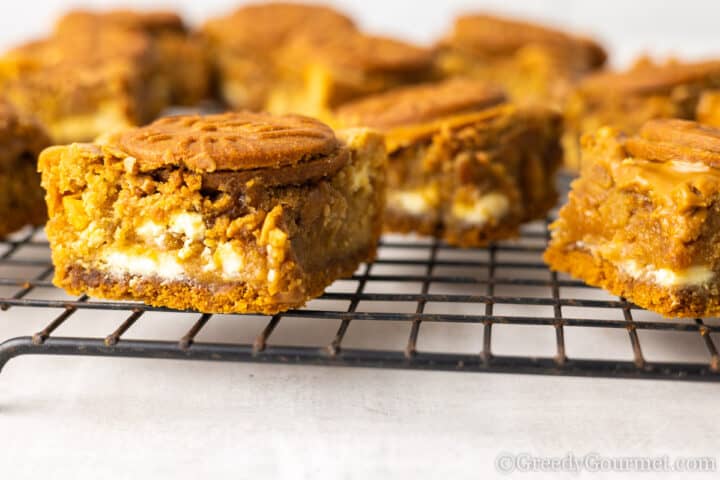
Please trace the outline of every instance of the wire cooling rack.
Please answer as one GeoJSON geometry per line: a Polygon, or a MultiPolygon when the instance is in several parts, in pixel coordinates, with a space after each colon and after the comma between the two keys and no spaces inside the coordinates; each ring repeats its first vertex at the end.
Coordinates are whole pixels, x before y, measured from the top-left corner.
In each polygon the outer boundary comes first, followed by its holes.
{"type": "Polygon", "coordinates": [[[306,308],[269,317],[246,315],[214,315],[172,311],[136,303],[69,297],[51,284],[52,270],[48,245],[41,229],[29,229],[0,244],[0,369],[12,357],[28,354],[160,358],[440,370],[463,372],[490,372],[718,381],[720,372],[716,343],[720,325],[717,319],[663,319],[623,300],[548,270],[540,258],[546,244],[548,219],[525,226],[519,239],[496,243],[485,249],[457,249],[434,240],[388,235],[381,242],[377,261],[363,266],[350,278],[335,282],[322,297],[309,303],[306,308]]]}

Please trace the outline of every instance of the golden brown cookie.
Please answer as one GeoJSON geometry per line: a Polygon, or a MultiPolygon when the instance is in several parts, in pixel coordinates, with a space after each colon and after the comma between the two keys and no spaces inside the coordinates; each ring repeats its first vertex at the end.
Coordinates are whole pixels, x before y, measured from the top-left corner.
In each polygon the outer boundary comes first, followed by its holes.
{"type": "Polygon", "coordinates": [[[425,122],[446,116],[478,111],[506,101],[506,96],[501,89],[476,80],[466,79],[452,79],[447,81],[398,88],[382,94],[375,95],[345,104],[337,110],[336,115],[339,123],[351,125],[363,125],[375,128],[385,128],[410,125],[425,122]]]}
{"type": "Polygon", "coordinates": [[[145,127],[123,131],[111,137],[109,143],[116,145],[124,152],[138,159],[138,166],[143,172],[165,166],[181,166],[193,171],[240,170],[272,167],[276,168],[289,166],[318,156],[329,155],[338,149],[339,144],[332,129],[319,121],[306,117],[293,115],[279,117],[264,113],[235,112],[223,114],[202,116],[180,116],[163,118],[145,127]]]}

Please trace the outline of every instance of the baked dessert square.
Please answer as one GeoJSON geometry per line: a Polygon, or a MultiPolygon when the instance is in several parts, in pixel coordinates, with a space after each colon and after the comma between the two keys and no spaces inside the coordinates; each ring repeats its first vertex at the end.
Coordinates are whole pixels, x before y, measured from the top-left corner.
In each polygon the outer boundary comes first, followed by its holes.
{"type": "Polygon", "coordinates": [[[434,51],[386,37],[367,35],[356,31],[339,33],[330,31],[322,35],[318,32],[295,36],[277,55],[277,80],[270,89],[266,103],[266,109],[275,113],[298,112],[331,122],[334,110],[343,104],[365,96],[382,92],[401,86],[422,82],[433,78],[434,51]]]}
{"type": "Polygon", "coordinates": [[[638,134],[626,136],[616,128],[606,127],[584,137],[582,143],[583,164],[580,177],[573,182],[568,203],[561,209],[558,220],[551,225],[552,238],[544,257],[551,269],[567,273],[591,285],[601,287],[614,294],[625,297],[639,306],[672,317],[716,316],[720,311],[720,173],[720,131],[691,121],[672,119],[657,119],[645,122],[638,134]]]}
{"type": "Polygon", "coordinates": [[[50,139],[42,127],[33,119],[20,115],[6,102],[0,101],[0,238],[27,225],[42,225],[46,219],[46,210],[39,176],[37,172],[37,157],[42,150],[50,144],[50,139]]]}
{"type": "Polygon", "coordinates": [[[600,69],[606,61],[606,54],[602,46],[593,40],[532,23],[484,14],[462,15],[455,20],[452,30],[439,42],[438,69],[444,76],[467,76],[496,83],[504,88],[515,102],[535,102],[559,106],[575,82],[585,74],[600,69]]]}
{"type": "Polygon", "coordinates": [[[91,140],[101,133],[151,121],[167,106],[168,93],[165,84],[158,78],[154,49],[147,35],[126,30],[109,28],[84,31],[75,35],[62,35],[26,44],[7,53],[0,61],[0,81],[4,95],[19,111],[36,117],[47,129],[55,143],[91,140]]]}
{"type": "Polygon", "coordinates": [[[215,72],[215,86],[218,96],[227,104],[236,109],[261,110],[265,105],[268,94],[276,78],[276,54],[298,34],[311,35],[321,34],[325,36],[355,30],[354,21],[347,16],[331,8],[319,5],[278,2],[268,2],[242,6],[230,14],[208,20],[201,28],[201,34],[207,46],[215,72]]]}
{"type": "Polygon", "coordinates": [[[361,128],[335,134],[328,126],[310,118],[242,112],[205,116],[180,116],[163,118],[147,126],[108,135],[102,143],[50,147],[41,154],[39,163],[49,211],[47,231],[55,267],[54,283],[72,294],[86,293],[102,298],[139,300],[152,305],[209,312],[253,312],[270,314],[296,307],[317,296],[335,279],[352,274],[361,262],[373,259],[381,230],[386,156],[382,135],[361,128]]]}
{"type": "Polygon", "coordinates": [[[55,26],[54,36],[82,36],[93,30],[116,28],[146,34],[151,40],[154,48],[159,78],[165,83],[168,95],[167,102],[172,105],[193,106],[210,96],[209,85],[210,75],[208,61],[201,40],[190,33],[179,15],[170,11],[140,11],[120,9],[107,11],[73,10],[59,19],[55,26]]]}
{"type": "Polygon", "coordinates": [[[503,91],[474,80],[456,79],[437,83],[405,87],[347,104],[337,110],[337,121],[344,125],[362,125],[377,128],[385,133],[388,152],[388,200],[385,222],[387,231],[416,233],[438,236],[451,244],[463,246],[482,246],[493,240],[515,236],[521,223],[544,216],[557,200],[554,177],[561,160],[559,141],[561,130],[561,115],[542,107],[519,107],[506,103],[503,91]]]}
{"type": "Polygon", "coordinates": [[[577,171],[580,167],[580,138],[585,133],[590,133],[605,125],[617,127],[626,134],[635,134],[647,120],[658,118],[694,119],[700,98],[705,91],[720,88],[720,62],[714,61],[691,63],[669,62],[665,64],[655,64],[645,58],[626,72],[610,72],[593,74],[581,81],[567,100],[564,110],[566,130],[563,140],[565,155],[565,165],[571,170],[577,171]]]}

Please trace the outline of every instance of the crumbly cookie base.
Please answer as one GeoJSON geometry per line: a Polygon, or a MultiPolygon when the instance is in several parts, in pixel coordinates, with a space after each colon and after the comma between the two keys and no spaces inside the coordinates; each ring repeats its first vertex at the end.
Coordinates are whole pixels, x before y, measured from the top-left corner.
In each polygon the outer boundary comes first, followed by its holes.
{"type": "Polygon", "coordinates": [[[717,316],[720,312],[720,284],[716,283],[694,287],[666,287],[653,283],[637,280],[619,270],[613,263],[580,249],[566,250],[562,247],[551,247],[544,253],[544,260],[552,270],[566,273],[585,282],[590,285],[602,288],[615,295],[623,297],[641,307],[668,317],[696,317],[717,316]]]}
{"type": "Polygon", "coordinates": [[[353,274],[361,262],[374,260],[376,252],[375,242],[364,250],[341,260],[330,263],[324,269],[298,276],[294,283],[295,287],[292,292],[281,292],[273,296],[268,295],[266,285],[254,285],[244,282],[231,282],[220,280],[216,282],[198,282],[191,280],[164,281],[160,278],[135,275],[114,276],[103,271],[85,268],[76,264],[69,264],[58,268],[53,282],[73,295],[87,294],[94,297],[119,300],[137,300],[153,306],[182,310],[192,310],[205,313],[255,313],[271,315],[302,306],[308,301],[321,295],[326,287],[339,278],[347,277],[353,274]]]}

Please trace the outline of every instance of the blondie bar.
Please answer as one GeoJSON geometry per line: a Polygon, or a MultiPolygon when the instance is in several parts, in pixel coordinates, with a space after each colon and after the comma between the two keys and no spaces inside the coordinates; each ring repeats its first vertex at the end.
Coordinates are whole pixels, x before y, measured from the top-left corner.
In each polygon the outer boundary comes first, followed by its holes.
{"type": "Polygon", "coordinates": [[[570,274],[592,285],[601,287],[616,295],[626,297],[639,306],[669,316],[714,316],[720,313],[720,249],[720,131],[691,121],[670,119],[656,119],[644,123],[638,135],[624,136],[617,128],[605,127],[582,138],[583,158],[581,176],[573,182],[568,204],[561,209],[559,219],[551,226],[552,238],[544,258],[552,269],[570,274]]]}
{"type": "Polygon", "coordinates": [[[258,114],[243,112],[206,116],[183,116],[163,118],[145,127],[127,130],[108,136],[104,143],[58,146],[44,150],[39,161],[50,217],[47,227],[55,270],[54,283],[74,294],[84,292],[104,298],[141,300],[153,305],[210,312],[257,312],[269,314],[300,306],[323,291],[334,279],[354,273],[360,262],[373,259],[381,227],[386,157],[382,136],[365,129],[354,129],[335,134],[328,126],[307,117],[258,114]]]}
{"type": "Polygon", "coordinates": [[[506,103],[503,92],[476,81],[456,79],[437,83],[401,88],[345,105],[336,112],[340,124],[375,127],[385,133],[389,155],[388,176],[388,202],[385,224],[389,231],[418,233],[437,236],[452,244],[463,246],[482,246],[493,240],[514,236],[523,222],[544,216],[558,199],[553,178],[561,159],[559,144],[561,115],[542,107],[518,107],[506,103]]]}
{"type": "Polygon", "coordinates": [[[296,35],[290,43],[278,52],[277,61],[278,79],[269,91],[266,108],[274,112],[298,112],[331,121],[334,109],[343,104],[362,97],[430,79],[433,75],[434,51],[389,38],[369,35],[355,31],[347,31],[342,34],[335,32],[296,35]]]}
{"type": "Polygon", "coordinates": [[[318,34],[326,35],[355,30],[354,22],[343,14],[325,6],[277,2],[246,5],[228,15],[208,20],[200,30],[207,44],[215,71],[216,88],[221,99],[234,108],[262,109],[265,105],[268,94],[276,78],[276,53],[299,34],[313,35],[318,34]]]}
{"type": "Polygon", "coordinates": [[[29,43],[8,52],[0,61],[0,82],[5,96],[21,112],[37,117],[46,128],[55,143],[90,140],[103,132],[133,125],[146,123],[154,118],[167,106],[168,92],[165,84],[158,75],[155,50],[146,34],[120,29],[109,28],[88,30],[76,35],[63,35],[29,43]]]}
{"type": "Polygon", "coordinates": [[[208,61],[201,41],[196,37],[191,35],[183,21],[176,13],[168,11],[149,11],[119,10],[101,11],[73,10],[62,17],[55,23],[54,36],[84,36],[91,30],[116,28],[147,34],[151,40],[156,51],[155,56],[157,61],[158,75],[166,85],[168,96],[167,103],[174,105],[192,106],[207,98],[210,93],[209,89],[210,77],[208,61]]]}
{"type": "Polygon", "coordinates": [[[456,19],[452,29],[439,44],[438,68],[446,76],[471,76],[481,80],[494,82],[502,86],[516,102],[539,102],[544,104],[559,105],[577,80],[587,73],[601,68],[606,60],[606,53],[598,43],[590,39],[573,35],[539,25],[485,14],[464,15],[456,19]]]}

